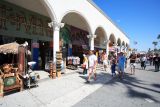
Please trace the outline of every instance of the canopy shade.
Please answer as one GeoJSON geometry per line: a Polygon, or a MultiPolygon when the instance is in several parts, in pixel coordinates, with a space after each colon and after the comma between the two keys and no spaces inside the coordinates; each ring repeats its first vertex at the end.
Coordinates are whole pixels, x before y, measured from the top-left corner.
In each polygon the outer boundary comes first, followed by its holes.
{"type": "MultiPolygon", "coordinates": [[[[0,53],[9,54],[9,53],[14,54],[18,54],[18,47],[21,45],[16,42],[11,42],[13,43],[9,43],[1,45],[0,46],[0,53]]],[[[31,55],[31,53],[28,49],[28,54],[31,55]]]]}

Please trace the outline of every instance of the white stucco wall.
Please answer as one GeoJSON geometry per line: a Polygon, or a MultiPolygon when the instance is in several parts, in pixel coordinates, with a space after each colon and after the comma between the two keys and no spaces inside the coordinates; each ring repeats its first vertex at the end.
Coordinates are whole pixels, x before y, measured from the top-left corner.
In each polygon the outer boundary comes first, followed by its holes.
{"type": "Polygon", "coordinates": [[[59,22],[61,22],[63,18],[67,13],[71,12],[75,12],[81,15],[87,22],[90,28],[88,29],[90,29],[89,33],[93,35],[98,27],[102,27],[105,31],[107,37],[109,40],[110,35],[113,34],[115,36],[116,42],[120,37],[121,41],[125,41],[125,43],[129,44],[129,38],[127,38],[125,34],[106,17],[96,8],[87,0],[44,0],[43,2],[46,6],[47,7],[50,14],[53,14],[51,18],[56,21],[59,22]],[[53,17],[54,15],[54,19],[53,17]]]}

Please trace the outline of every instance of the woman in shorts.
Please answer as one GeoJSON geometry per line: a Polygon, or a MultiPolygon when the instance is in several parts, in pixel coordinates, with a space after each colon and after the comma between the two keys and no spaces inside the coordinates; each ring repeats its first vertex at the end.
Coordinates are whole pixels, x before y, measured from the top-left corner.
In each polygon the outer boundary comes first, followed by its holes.
{"type": "Polygon", "coordinates": [[[131,74],[135,74],[135,68],[136,62],[135,64],[136,60],[136,55],[135,54],[131,54],[130,58],[130,62],[131,74]]]}

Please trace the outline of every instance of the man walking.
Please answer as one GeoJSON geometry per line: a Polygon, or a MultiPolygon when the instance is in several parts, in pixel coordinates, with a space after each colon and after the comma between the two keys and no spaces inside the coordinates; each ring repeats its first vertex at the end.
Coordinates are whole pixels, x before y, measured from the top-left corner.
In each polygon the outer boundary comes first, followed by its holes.
{"type": "Polygon", "coordinates": [[[156,54],[156,55],[153,60],[155,65],[155,72],[158,72],[159,70],[160,63],[160,59],[159,54],[156,54]]]}
{"type": "Polygon", "coordinates": [[[118,70],[120,78],[121,78],[121,80],[124,75],[124,71],[126,59],[123,54],[123,52],[120,52],[118,60],[118,70]]]}
{"type": "Polygon", "coordinates": [[[87,81],[89,84],[90,80],[92,73],[94,73],[94,80],[96,80],[96,69],[97,61],[97,57],[94,55],[92,50],[90,50],[89,53],[88,62],[89,60],[89,67],[88,65],[89,69],[88,68],[89,72],[89,73],[87,81]]]}

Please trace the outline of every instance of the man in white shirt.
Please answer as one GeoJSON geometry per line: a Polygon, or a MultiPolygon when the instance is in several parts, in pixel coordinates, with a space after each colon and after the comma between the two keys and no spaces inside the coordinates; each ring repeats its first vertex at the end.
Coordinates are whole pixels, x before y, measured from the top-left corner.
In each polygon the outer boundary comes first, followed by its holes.
{"type": "Polygon", "coordinates": [[[94,74],[94,80],[96,80],[96,69],[97,63],[97,59],[96,54],[95,56],[92,50],[90,50],[89,53],[88,60],[89,64],[88,68],[89,66],[89,73],[88,77],[87,82],[90,82],[90,79],[93,72],[94,74]]]}

